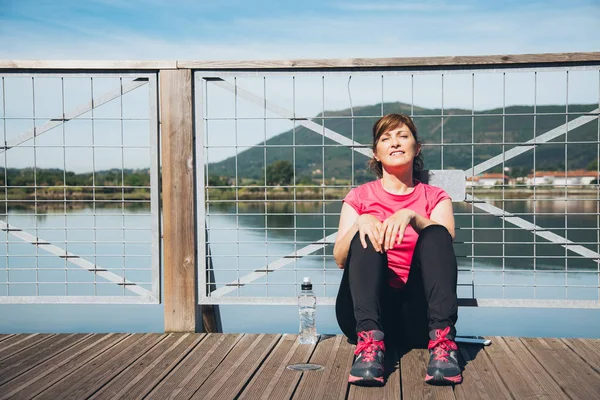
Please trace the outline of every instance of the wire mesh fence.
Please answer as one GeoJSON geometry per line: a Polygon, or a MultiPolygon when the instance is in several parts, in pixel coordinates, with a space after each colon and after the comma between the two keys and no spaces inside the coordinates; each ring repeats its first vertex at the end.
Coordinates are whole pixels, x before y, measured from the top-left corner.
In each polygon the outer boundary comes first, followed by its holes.
{"type": "Polygon", "coordinates": [[[158,228],[158,151],[156,74],[100,73],[96,74],[58,73],[0,73],[0,134],[3,144],[0,150],[0,247],[0,302],[159,302],[158,228]]]}
{"type": "Polygon", "coordinates": [[[199,228],[206,228],[206,264],[209,274],[200,274],[200,303],[262,303],[293,304],[303,277],[311,276],[321,303],[333,303],[342,273],[333,260],[332,251],[343,198],[351,188],[376,178],[366,168],[371,153],[371,130],[375,120],[390,112],[411,115],[424,145],[425,169],[464,171],[467,196],[453,203],[457,225],[455,247],[459,264],[458,298],[476,300],[479,305],[515,305],[600,307],[600,202],[599,176],[600,132],[598,113],[600,105],[600,66],[587,64],[578,66],[441,69],[401,69],[341,71],[196,71],[196,145],[205,158],[197,161],[199,228]]]}
{"type": "MultiPolygon", "coordinates": [[[[466,197],[453,198],[457,227],[455,246],[459,263],[459,297],[486,305],[597,307],[600,303],[600,190],[598,185],[600,144],[600,66],[590,62],[549,67],[381,68],[356,68],[351,72],[314,68],[310,70],[195,71],[197,212],[200,303],[293,303],[303,276],[311,276],[321,303],[333,303],[342,272],[333,262],[332,251],[343,197],[353,187],[374,179],[365,165],[371,153],[371,127],[384,113],[399,112],[412,116],[422,139],[426,170],[460,173],[455,180],[466,189],[466,197]]],[[[4,243],[0,243],[0,302],[159,302],[159,223],[157,73],[7,73],[0,74],[0,133],[4,139],[0,152],[0,226],[4,243]]]]}

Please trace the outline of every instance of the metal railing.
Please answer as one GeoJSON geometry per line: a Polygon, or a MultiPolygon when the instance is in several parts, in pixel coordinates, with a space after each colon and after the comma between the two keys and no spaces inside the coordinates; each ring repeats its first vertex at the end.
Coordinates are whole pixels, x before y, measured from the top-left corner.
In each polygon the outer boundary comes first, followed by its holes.
{"type": "MultiPolygon", "coordinates": [[[[398,111],[413,116],[423,141],[426,166],[453,195],[457,227],[455,246],[459,263],[459,296],[464,304],[487,306],[600,307],[600,190],[598,183],[600,144],[600,53],[574,54],[400,59],[306,60],[255,62],[158,61],[154,62],[35,62],[1,61],[0,129],[5,145],[0,149],[2,206],[0,222],[5,244],[0,244],[0,302],[160,302],[161,290],[160,219],[165,217],[165,302],[173,297],[168,314],[184,320],[196,310],[185,301],[194,296],[197,304],[293,304],[303,276],[311,276],[321,304],[333,304],[341,275],[331,256],[343,196],[352,188],[373,178],[365,168],[370,154],[370,128],[381,115],[398,111]],[[185,86],[185,76],[163,75],[165,70],[193,71],[193,85],[185,86]],[[194,200],[178,195],[178,184],[196,186],[194,200]],[[159,128],[162,120],[162,157],[163,187],[159,186],[159,128]],[[186,145],[188,127],[195,135],[195,154],[188,156],[186,145]],[[168,215],[160,213],[160,195],[175,205],[168,215]],[[194,124],[185,112],[172,116],[193,102],[194,124]],[[189,278],[199,282],[195,297],[189,278]],[[197,245],[189,246],[188,237],[194,237],[197,245]]],[[[178,321],[164,325],[179,330],[178,321]]]]}
{"type": "Polygon", "coordinates": [[[64,303],[79,302],[158,303],[160,298],[158,235],[159,222],[157,80],[156,73],[130,73],[120,72],[84,73],[20,72],[0,73],[0,131],[3,145],[0,151],[0,227],[4,244],[0,245],[0,303],[64,303]]]}
{"type": "Polygon", "coordinates": [[[342,199],[349,189],[374,178],[365,169],[370,154],[370,130],[375,120],[386,113],[401,112],[412,116],[423,140],[426,169],[459,172],[454,184],[470,183],[465,198],[453,199],[457,224],[455,247],[459,263],[459,297],[462,305],[600,308],[600,190],[598,185],[600,144],[600,63],[552,63],[543,65],[423,65],[391,67],[385,65],[349,68],[256,67],[243,69],[243,65],[196,71],[196,142],[206,159],[197,159],[197,173],[199,228],[205,227],[209,254],[204,254],[209,274],[200,273],[200,304],[294,304],[303,276],[311,277],[321,304],[333,304],[342,272],[334,263],[332,253],[342,199]],[[537,182],[531,178],[551,169],[556,181],[537,182]],[[477,183],[489,178],[498,180],[489,186],[477,183]]]}

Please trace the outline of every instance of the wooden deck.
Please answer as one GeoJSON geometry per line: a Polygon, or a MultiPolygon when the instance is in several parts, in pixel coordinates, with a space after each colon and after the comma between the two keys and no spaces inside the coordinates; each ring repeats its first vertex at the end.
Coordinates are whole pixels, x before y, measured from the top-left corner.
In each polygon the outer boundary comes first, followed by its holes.
{"type": "Polygon", "coordinates": [[[388,352],[390,374],[383,388],[364,388],[346,384],[354,349],[342,336],[326,336],[315,346],[297,344],[295,335],[257,334],[31,334],[27,335],[0,335],[0,399],[143,399],[347,399],[552,399],[600,399],[600,340],[492,337],[492,346],[461,345],[460,351],[464,368],[464,383],[453,387],[432,387],[423,382],[427,357],[427,350],[413,350],[399,358],[388,352]],[[306,362],[320,364],[326,367],[319,371],[298,372],[286,369],[287,365],[306,362]]]}

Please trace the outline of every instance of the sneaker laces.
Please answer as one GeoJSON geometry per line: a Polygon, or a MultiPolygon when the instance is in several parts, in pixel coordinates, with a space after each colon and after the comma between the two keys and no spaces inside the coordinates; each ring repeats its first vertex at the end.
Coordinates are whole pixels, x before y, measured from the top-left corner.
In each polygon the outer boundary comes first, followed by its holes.
{"type": "Polygon", "coordinates": [[[355,352],[354,352],[356,356],[362,353],[363,361],[368,362],[374,361],[376,353],[379,350],[385,351],[385,346],[383,341],[374,340],[372,332],[363,331],[358,333],[359,339],[355,352]]]}
{"type": "Polygon", "coordinates": [[[434,359],[440,361],[448,362],[449,350],[457,350],[458,348],[456,344],[453,340],[448,339],[447,336],[450,331],[450,327],[448,326],[443,330],[439,329],[435,330],[436,338],[437,339],[429,341],[428,349],[431,350],[433,349],[434,359]]]}

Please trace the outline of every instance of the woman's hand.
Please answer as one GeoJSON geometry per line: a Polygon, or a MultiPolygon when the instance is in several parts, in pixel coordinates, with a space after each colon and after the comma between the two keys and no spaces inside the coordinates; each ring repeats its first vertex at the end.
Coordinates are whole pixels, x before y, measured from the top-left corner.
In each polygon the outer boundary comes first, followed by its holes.
{"type": "Polygon", "coordinates": [[[393,248],[395,244],[395,240],[399,245],[402,241],[406,227],[410,224],[416,215],[415,211],[408,209],[401,209],[389,217],[383,222],[379,233],[378,242],[384,249],[386,251],[393,248]]]}
{"type": "Polygon", "coordinates": [[[382,228],[382,224],[377,218],[372,215],[368,214],[361,214],[356,221],[356,225],[358,229],[360,240],[363,246],[363,248],[367,248],[367,244],[364,236],[368,236],[374,248],[378,252],[382,252],[382,249],[379,240],[380,233],[382,228]]]}

